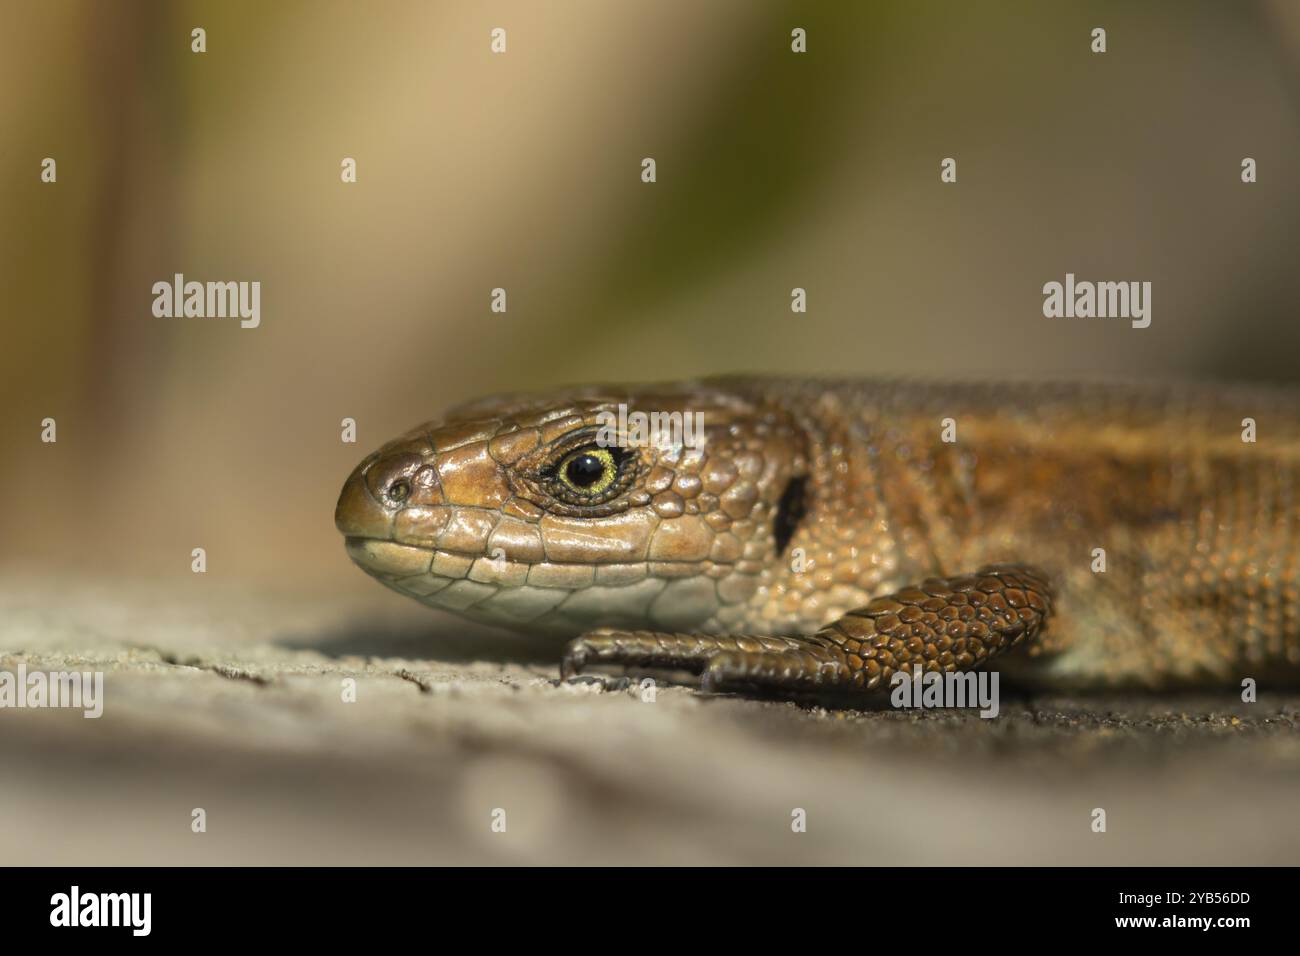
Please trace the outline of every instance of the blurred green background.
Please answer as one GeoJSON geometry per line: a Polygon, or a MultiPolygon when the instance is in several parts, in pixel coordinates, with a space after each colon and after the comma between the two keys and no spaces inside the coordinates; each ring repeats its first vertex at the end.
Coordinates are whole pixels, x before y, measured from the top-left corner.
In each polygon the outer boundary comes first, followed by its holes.
{"type": "Polygon", "coordinates": [[[324,3],[4,2],[0,4],[0,251],[4,312],[0,375],[0,552],[6,565],[190,580],[189,549],[204,545],[217,575],[292,590],[375,588],[348,564],[330,518],[336,493],[352,465],[374,446],[454,403],[491,392],[587,380],[660,379],[728,372],[1051,378],[1296,379],[1300,127],[1300,2],[799,4],[770,2],[324,3]],[[1070,270],[1083,278],[1152,281],[1153,325],[1044,319],[1041,286],[1070,270]],[[191,279],[261,281],[262,327],[243,331],[235,321],[154,318],[151,285],[179,271],[191,279]],[[359,445],[339,442],[341,418],[359,421],[359,445]],[[1259,161],[1259,183],[1240,183],[1241,157],[1259,161]],[[58,419],[58,445],[38,441],[43,417],[58,419]],[[508,314],[489,312],[490,289],[508,289],[508,314]],[[940,184],[939,162],[957,158],[959,183],[940,184]],[[792,287],[808,289],[809,313],[790,313],[792,287]],[[808,54],[790,53],[791,28],[808,30],[808,54]],[[490,53],[489,31],[508,29],[508,53],[490,53]],[[1108,30],[1108,53],[1089,52],[1092,27],[1108,30]],[[57,158],[58,184],[40,183],[40,161],[57,158]],[[357,159],[358,183],[340,183],[340,160],[357,159]],[[639,181],[644,156],[657,159],[658,182],[639,181]],[[207,30],[207,53],[189,51],[193,27],[207,30]]]}

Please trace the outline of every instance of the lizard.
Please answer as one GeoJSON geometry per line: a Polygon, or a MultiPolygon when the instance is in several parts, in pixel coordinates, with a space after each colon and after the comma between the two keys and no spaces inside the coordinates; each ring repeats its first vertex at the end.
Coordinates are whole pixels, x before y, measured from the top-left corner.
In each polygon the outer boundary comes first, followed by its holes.
{"type": "Polygon", "coordinates": [[[482,622],[565,637],[560,679],[587,673],[666,675],[710,693],[786,697],[841,695],[867,700],[903,671],[965,672],[995,665],[1015,681],[1057,689],[1235,686],[1246,677],[1293,674],[1300,662],[1300,393],[1279,387],[1112,384],[944,383],[733,377],[665,384],[576,387],[472,401],[383,445],[352,470],[337,501],[335,520],[352,561],[385,585],[427,604],[482,622]],[[625,423],[698,421],[698,434],[662,427],[646,435],[625,423]]]}

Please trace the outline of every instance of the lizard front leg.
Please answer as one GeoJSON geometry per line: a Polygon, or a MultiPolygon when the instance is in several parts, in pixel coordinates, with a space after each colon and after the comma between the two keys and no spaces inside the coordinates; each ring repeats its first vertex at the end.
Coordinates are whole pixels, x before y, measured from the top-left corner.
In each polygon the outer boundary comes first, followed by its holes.
{"type": "Polygon", "coordinates": [[[1003,565],[983,568],[974,575],[932,579],[875,600],[829,624],[811,636],[766,638],[742,636],[711,637],[605,630],[580,637],[568,646],[561,669],[562,677],[578,673],[592,664],[637,669],[675,669],[699,674],[701,689],[710,692],[751,692],[768,694],[866,692],[889,687],[893,673],[919,665],[926,671],[964,671],[974,669],[1000,653],[1037,636],[1051,612],[1052,593],[1043,576],[1028,567],[1003,565]]]}
{"type": "Polygon", "coordinates": [[[803,638],[734,636],[716,636],[648,631],[632,631],[603,628],[588,633],[569,643],[561,663],[561,678],[565,679],[580,673],[594,665],[598,668],[651,669],[658,671],[683,671],[699,676],[713,659],[723,652],[758,653],[778,653],[796,650],[804,645],[803,638]]]}

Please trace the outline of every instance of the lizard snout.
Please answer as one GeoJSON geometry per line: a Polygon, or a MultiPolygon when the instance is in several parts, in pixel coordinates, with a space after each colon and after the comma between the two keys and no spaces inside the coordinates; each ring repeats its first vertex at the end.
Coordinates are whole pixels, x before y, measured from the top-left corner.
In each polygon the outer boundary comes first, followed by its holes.
{"type": "Polygon", "coordinates": [[[405,451],[389,454],[378,453],[367,458],[351,474],[343,486],[335,509],[335,521],[337,529],[348,537],[387,540],[392,538],[395,514],[410,504],[428,495],[431,485],[436,487],[436,477],[420,454],[405,451]]]}
{"type": "Polygon", "coordinates": [[[362,537],[369,538],[382,536],[387,526],[388,517],[384,510],[369,493],[364,484],[364,465],[354,470],[345,483],[338,500],[335,511],[335,523],[338,530],[348,537],[362,537]]]}
{"type": "Polygon", "coordinates": [[[346,549],[353,561],[367,572],[389,582],[427,573],[432,555],[432,541],[418,539],[412,530],[424,530],[445,523],[444,508],[432,503],[441,500],[441,490],[435,470],[421,449],[406,445],[372,454],[353,471],[343,486],[335,510],[335,525],[346,537],[346,549]]]}

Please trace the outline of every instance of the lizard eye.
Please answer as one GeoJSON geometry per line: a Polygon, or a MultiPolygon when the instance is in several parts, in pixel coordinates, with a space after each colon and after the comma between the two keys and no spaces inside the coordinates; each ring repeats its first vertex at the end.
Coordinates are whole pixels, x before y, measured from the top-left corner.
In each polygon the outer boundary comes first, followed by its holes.
{"type": "Polygon", "coordinates": [[[522,481],[538,495],[537,504],[558,513],[589,517],[611,514],[628,506],[619,499],[634,484],[640,469],[638,455],[625,447],[600,443],[593,429],[571,435],[545,450],[534,463],[528,463],[520,474],[522,481]]]}
{"type": "Polygon", "coordinates": [[[562,460],[556,471],[557,477],[571,491],[579,495],[588,496],[600,495],[610,487],[618,476],[619,463],[612,449],[597,446],[578,449],[562,460]]]}

